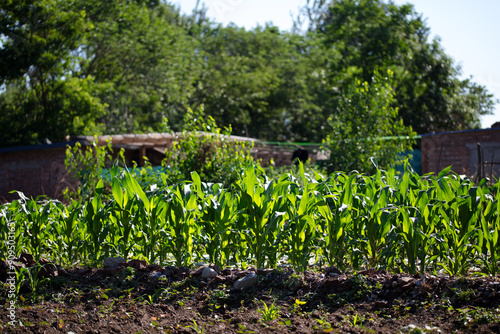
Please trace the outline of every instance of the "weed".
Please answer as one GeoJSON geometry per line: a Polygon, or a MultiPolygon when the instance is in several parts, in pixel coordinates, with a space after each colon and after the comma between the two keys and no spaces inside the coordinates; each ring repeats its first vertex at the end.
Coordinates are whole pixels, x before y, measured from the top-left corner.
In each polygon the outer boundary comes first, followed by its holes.
{"type": "Polygon", "coordinates": [[[317,320],[319,326],[313,326],[313,329],[320,330],[325,333],[332,332],[333,330],[333,328],[330,322],[329,322],[325,319],[316,319],[316,322],[317,320]]]}
{"type": "Polygon", "coordinates": [[[256,332],[252,330],[247,329],[243,324],[238,324],[239,331],[238,329],[236,332],[236,333],[241,334],[255,334],[256,332]]]}
{"type": "Polygon", "coordinates": [[[283,322],[284,321],[279,321],[278,324],[282,326],[284,325],[287,326],[291,326],[292,324],[291,320],[286,320],[283,322]]]}
{"type": "Polygon", "coordinates": [[[216,310],[224,306],[223,302],[229,297],[228,293],[226,292],[222,289],[216,289],[218,290],[214,290],[210,291],[207,300],[208,308],[212,311],[216,310]]]}
{"type": "Polygon", "coordinates": [[[266,303],[262,301],[263,305],[263,308],[257,310],[262,316],[262,320],[265,321],[271,321],[277,319],[279,315],[279,307],[275,306],[274,302],[268,307],[266,303]]]}
{"type": "Polygon", "coordinates": [[[283,285],[288,289],[295,291],[302,287],[304,284],[302,274],[292,273],[284,280],[283,285]]]}
{"type": "Polygon", "coordinates": [[[198,325],[194,319],[192,320],[193,324],[194,325],[188,326],[185,327],[187,328],[191,328],[197,333],[204,333],[204,327],[202,326],[198,326],[198,325]]]}
{"type": "Polygon", "coordinates": [[[477,308],[471,308],[459,309],[458,312],[459,312],[458,321],[463,327],[470,328],[479,325],[491,323],[500,321],[500,316],[499,309],[491,309],[479,307],[477,308]]]}
{"type": "Polygon", "coordinates": [[[473,289],[466,287],[458,286],[450,289],[453,291],[453,295],[452,300],[459,303],[466,303],[471,301],[476,295],[476,291],[473,289]]]}
{"type": "Polygon", "coordinates": [[[307,303],[306,301],[302,301],[298,299],[295,299],[295,303],[290,306],[289,311],[292,313],[300,313],[301,311],[301,306],[306,304],[307,303]]]}
{"type": "Polygon", "coordinates": [[[153,305],[159,298],[165,289],[161,288],[159,289],[157,289],[153,294],[149,295],[145,295],[145,300],[149,305],[153,305]]]}

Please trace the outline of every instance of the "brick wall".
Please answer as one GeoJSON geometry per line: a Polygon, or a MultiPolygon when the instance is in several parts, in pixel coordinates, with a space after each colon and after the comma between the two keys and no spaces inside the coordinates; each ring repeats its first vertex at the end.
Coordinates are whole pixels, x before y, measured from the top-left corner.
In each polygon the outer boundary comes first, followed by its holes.
{"type": "MultiPolygon", "coordinates": [[[[422,173],[427,173],[432,172],[437,173],[448,166],[452,165],[452,170],[459,174],[464,174],[470,177],[474,177],[478,170],[478,154],[477,145],[479,142],[483,156],[483,161],[487,162],[500,162],[500,129],[485,129],[443,133],[426,135],[422,136],[422,173]]],[[[500,165],[495,165],[485,164],[484,169],[484,173],[489,177],[493,176],[497,178],[500,176],[500,165]]]]}
{"type": "Polygon", "coordinates": [[[8,193],[13,190],[17,190],[22,192],[29,197],[35,197],[39,195],[46,195],[52,198],[62,198],[62,192],[67,186],[74,187],[76,183],[72,178],[68,176],[64,165],[65,151],[65,147],[48,147],[45,144],[43,148],[38,148],[35,146],[31,149],[7,152],[0,152],[0,201],[10,201],[18,198],[17,193],[12,194],[8,193]]]}
{"type": "MultiPolygon", "coordinates": [[[[66,187],[75,188],[77,183],[72,177],[67,174],[64,163],[66,146],[79,142],[84,146],[91,144],[95,137],[82,136],[73,138],[69,142],[46,145],[38,145],[16,148],[17,147],[0,149],[0,202],[9,201],[19,198],[17,194],[8,193],[13,190],[22,191],[27,197],[35,197],[39,195],[46,195],[52,198],[62,199],[62,192],[66,187]]],[[[102,136],[98,137],[98,145],[104,145],[109,138],[116,152],[121,148],[125,148],[125,156],[128,164],[136,163],[142,165],[142,157],[147,156],[152,165],[159,165],[164,156],[164,152],[172,147],[175,135],[156,133],[151,134],[124,135],[102,136]]],[[[275,166],[291,165],[291,159],[295,146],[269,146],[257,142],[252,151],[252,156],[256,159],[260,159],[263,166],[268,166],[271,159],[273,159],[275,166]]],[[[310,158],[314,164],[316,160],[316,148],[308,148],[310,158]]],[[[232,136],[235,139],[248,141],[248,138],[232,136]]]]}

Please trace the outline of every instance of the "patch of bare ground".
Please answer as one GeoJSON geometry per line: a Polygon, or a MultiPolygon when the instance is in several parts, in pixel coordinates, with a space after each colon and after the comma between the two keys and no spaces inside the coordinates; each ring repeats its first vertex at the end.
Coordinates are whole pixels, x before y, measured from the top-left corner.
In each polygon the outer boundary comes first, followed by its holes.
{"type": "MultiPolygon", "coordinates": [[[[498,277],[438,277],[427,274],[392,274],[385,271],[366,270],[358,273],[343,273],[334,268],[296,273],[290,268],[267,270],[254,270],[220,269],[214,266],[193,269],[148,265],[143,261],[133,260],[113,269],[76,268],[47,273],[50,279],[39,283],[36,301],[32,297],[32,287],[25,282],[21,287],[15,312],[16,324],[10,326],[6,306],[0,313],[0,332],[9,333],[326,333],[500,333],[500,281],[498,277]],[[243,288],[235,282],[256,276],[243,288]]],[[[0,304],[7,305],[7,284],[2,284],[0,304]]]]}

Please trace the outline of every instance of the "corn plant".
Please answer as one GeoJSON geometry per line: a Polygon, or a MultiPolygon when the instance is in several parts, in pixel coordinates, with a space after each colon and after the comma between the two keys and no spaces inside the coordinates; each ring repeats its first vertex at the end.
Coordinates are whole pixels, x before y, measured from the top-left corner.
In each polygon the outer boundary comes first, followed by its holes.
{"type": "MultiPolygon", "coordinates": [[[[109,216],[111,204],[104,204],[99,196],[95,196],[86,200],[83,208],[82,221],[85,227],[85,234],[82,249],[85,258],[95,265],[99,264],[101,259],[110,255],[109,248],[109,244],[105,244],[106,238],[112,227],[109,220],[109,216]]],[[[96,194],[99,195],[103,188],[102,180],[100,180],[96,188],[96,194]]]]}
{"type": "Polygon", "coordinates": [[[48,278],[39,277],[39,274],[43,267],[42,265],[38,264],[28,268],[20,268],[18,272],[16,272],[16,280],[22,281],[27,280],[31,290],[30,298],[33,304],[37,302],[40,292],[41,284],[48,280],[48,278]]]}
{"type": "Polygon", "coordinates": [[[478,234],[479,239],[477,248],[483,265],[483,271],[487,274],[496,275],[499,273],[500,263],[500,244],[499,240],[500,226],[500,202],[497,197],[494,201],[490,201],[487,206],[481,219],[481,225],[478,234]]]}
{"type": "Polygon", "coordinates": [[[315,204],[314,197],[310,201],[310,193],[309,189],[305,188],[300,196],[289,195],[288,199],[290,203],[287,210],[288,216],[285,232],[289,240],[288,258],[293,266],[298,270],[305,271],[309,263],[314,244],[314,238],[316,234],[316,224],[313,212],[316,207],[315,204]]]}
{"type": "MultiPolygon", "coordinates": [[[[165,212],[166,212],[167,204],[161,193],[157,192],[153,192],[148,195],[141,187],[138,181],[127,171],[124,175],[123,182],[125,188],[125,192],[130,196],[129,201],[134,203],[132,213],[128,210],[123,210],[127,219],[127,225],[124,225],[124,231],[128,234],[124,234],[122,240],[128,244],[131,240],[134,245],[141,245],[139,252],[151,262],[154,262],[160,257],[163,250],[158,248],[158,245],[161,240],[167,237],[166,230],[167,226],[165,212]],[[134,229],[135,231],[133,240],[130,237],[130,229],[134,229]],[[130,217],[132,217],[132,225],[130,225],[130,217]]],[[[121,190],[114,186],[113,194],[120,199],[121,190]]],[[[128,251],[131,246],[129,246],[124,250],[128,251]]]]}
{"type": "Polygon", "coordinates": [[[144,257],[149,260],[150,263],[154,263],[161,258],[164,259],[167,248],[166,246],[160,246],[163,240],[167,239],[167,228],[166,212],[168,205],[166,201],[160,196],[151,197],[150,206],[150,213],[145,212],[146,219],[141,219],[140,227],[139,228],[142,233],[141,238],[138,239],[138,244],[142,245],[144,257]]]}
{"type": "Polygon", "coordinates": [[[122,189],[119,179],[114,178],[112,184],[112,191],[114,202],[111,211],[110,219],[112,224],[114,227],[113,231],[110,231],[111,237],[111,241],[116,247],[117,254],[125,259],[127,259],[131,250],[134,245],[133,238],[135,222],[133,220],[136,216],[134,215],[135,203],[135,197],[132,189],[132,194],[130,189],[122,189]]]}
{"type": "Polygon", "coordinates": [[[51,249],[53,256],[57,258],[60,263],[64,263],[70,265],[76,262],[79,252],[79,240],[83,239],[84,230],[78,221],[81,213],[80,206],[80,202],[73,202],[70,206],[56,205],[57,215],[51,222],[50,230],[52,235],[48,243],[51,249]]]}
{"type": "Polygon", "coordinates": [[[197,207],[196,196],[191,190],[189,184],[182,184],[177,186],[171,194],[166,211],[166,218],[168,222],[169,248],[175,259],[177,266],[190,265],[192,261],[192,255],[194,246],[193,239],[193,235],[199,231],[199,227],[195,224],[195,218],[197,214],[197,207]]]}
{"type": "Polygon", "coordinates": [[[460,274],[465,274],[469,267],[470,252],[474,250],[470,242],[470,239],[474,239],[477,233],[477,229],[471,229],[462,236],[457,230],[447,214],[443,212],[443,217],[445,217],[441,225],[444,229],[442,233],[439,234],[440,241],[437,246],[440,254],[440,260],[439,265],[447,272],[451,275],[460,274]]]}
{"type": "Polygon", "coordinates": [[[209,258],[209,261],[216,264],[221,267],[229,264],[230,250],[229,246],[233,235],[231,231],[236,216],[239,212],[236,209],[231,193],[227,192],[217,184],[210,184],[202,183],[198,173],[192,172],[193,186],[201,203],[201,214],[199,222],[203,233],[203,237],[204,248],[209,258]]]}
{"type": "Polygon", "coordinates": [[[42,255],[48,250],[46,240],[50,238],[47,232],[50,225],[49,220],[53,206],[53,201],[42,200],[42,197],[37,197],[35,200],[26,198],[23,193],[19,192],[20,198],[19,202],[20,206],[20,210],[24,216],[17,218],[23,220],[26,224],[24,231],[24,239],[27,243],[26,247],[31,251],[35,261],[39,261],[42,255]]]}
{"type": "Polygon", "coordinates": [[[401,237],[407,261],[401,259],[401,264],[405,270],[412,274],[416,273],[417,260],[420,243],[425,240],[425,236],[419,228],[419,222],[414,216],[410,216],[409,211],[410,207],[400,207],[398,211],[399,214],[396,219],[398,220],[398,232],[401,237]]]}
{"type": "Polygon", "coordinates": [[[266,257],[270,258],[272,263],[275,263],[276,256],[273,253],[278,249],[277,240],[282,219],[282,215],[276,215],[275,212],[279,212],[284,202],[283,197],[272,196],[277,194],[281,188],[285,187],[289,183],[280,183],[279,187],[275,188],[275,184],[271,182],[264,186],[255,173],[254,166],[250,165],[246,170],[243,179],[235,184],[239,198],[239,210],[241,210],[243,219],[239,220],[240,225],[244,240],[248,243],[249,249],[254,258],[257,267],[262,268],[265,263],[266,257]],[[268,251],[273,252],[268,255],[268,251]]]}
{"type": "Polygon", "coordinates": [[[21,245],[26,244],[22,237],[24,233],[23,218],[23,214],[21,211],[21,204],[16,200],[9,204],[1,205],[0,208],[0,237],[5,241],[0,243],[0,254],[3,254],[5,260],[9,257],[15,257],[21,251],[21,245]]]}
{"type": "Polygon", "coordinates": [[[442,185],[452,185],[447,189],[443,193],[447,202],[447,209],[443,211],[442,216],[445,218],[441,226],[445,230],[441,235],[443,242],[439,243],[438,247],[442,256],[440,263],[444,270],[452,275],[459,274],[465,274],[469,268],[471,258],[475,251],[473,244],[478,235],[479,223],[478,225],[479,217],[482,213],[482,202],[478,196],[478,189],[475,187],[470,187],[468,180],[460,182],[456,177],[448,178],[448,182],[439,182],[440,188],[447,188],[442,185]]]}
{"type": "Polygon", "coordinates": [[[416,214],[416,218],[421,238],[415,256],[418,260],[420,266],[419,271],[423,274],[431,265],[431,263],[435,263],[439,255],[436,250],[436,237],[439,233],[437,229],[440,225],[440,217],[439,212],[440,208],[443,204],[443,202],[437,201],[429,201],[428,194],[426,191],[420,191],[416,201],[417,205],[416,214]]]}
{"type": "Polygon", "coordinates": [[[296,185],[292,188],[292,193],[288,194],[287,198],[289,203],[287,206],[287,224],[285,228],[285,232],[288,239],[288,257],[292,265],[297,269],[301,271],[305,271],[309,263],[310,258],[314,248],[315,238],[318,227],[316,223],[315,214],[317,199],[313,194],[315,183],[310,186],[305,176],[302,162],[299,165],[299,172],[304,184],[302,188],[296,185]]]}
{"type": "MultiPolygon", "coordinates": [[[[400,176],[393,170],[377,170],[373,176],[339,172],[326,177],[319,174],[308,175],[300,165],[297,174],[293,171],[270,179],[261,168],[250,163],[239,180],[226,189],[221,183],[206,183],[198,173],[191,173],[191,180],[173,184],[165,174],[112,169],[110,198],[102,197],[107,185],[100,179],[93,187],[94,195],[67,205],[43,198],[29,199],[20,192],[18,200],[0,206],[0,235],[7,241],[10,223],[15,225],[14,251],[32,253],[37,261],[42,255],[70,265],[78,261],[97,265],[107,256],[135,257],[162,264],[174,261],[177,266],[190,265],[194,259],[206,259],[221,266],[237,263],[243,267],[250,263],[262,267],[276,267],[279,260],[286,260],[298,270],[304,271],[312,260],[336,266],[342,270],[359,269],[366,266],[413,273],[443,270],[452,275],[467,273],[471,268],[479,268],[483,274],[498,274],[500,262],[500,197],[497,184],[491,191],[484,180],[475,185],[468,179],[458,176],[446,168],[436,176],[430,175],[418,176],[408,165],[400,176]]],[[[7,254],[7,245],[3,242],[0,247],[1,254],[7,254]]]]}

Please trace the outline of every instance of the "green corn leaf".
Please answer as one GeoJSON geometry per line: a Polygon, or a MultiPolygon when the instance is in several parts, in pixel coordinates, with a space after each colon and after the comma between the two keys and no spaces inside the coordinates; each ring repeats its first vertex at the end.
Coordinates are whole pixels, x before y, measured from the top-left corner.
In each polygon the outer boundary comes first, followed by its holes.
{"type": "Polygon", "coordinates": [[[112,190],[113,196],[115,200],[122,209],[123,207],[123,200],[124,194],[123,196],[122,188],[117,178],[114,178],[113,181],[112,186],[112,190]]]}
{"type": "Polygon", "coordinates": [[[329,221],[333,219],[333,216],[331,210],[324,200],[322,200],[316,203],[318,210],[322,217],[329,221]]]}
{"type": "Polygon", "coordinates": [[[131,174],[127,172],[124,179],[128,189],[133,191],[131,192],[135,194],[142,200],[142,201],[146,210],[146,212],[150,213],[150,203],[148,199],[148,198],[135,178],[131,176],[131,174]]]}
{"type": "Polygon", "coordinates": [[[386,236],[389,232],[391,228],[391,223],[390,219],[391,217],[391,213],[388,211],[382,211],[381,215],[380,216],[380,235],[382,236],[386,236]]]}
{"type": "Polygon", "coordinates": [[[300,202],[298,210],[298,215],[302,216],[305,212],[310,200],[309,199],[309,193],[306,188],[305,190],[304,188],[304,192],[300,201],[300,202]]]}
{"type": "Polygon", "coordinates": [[[201,184],[201,179],[199,175],[196,171],[192,171],[194,172],[191,172],[191,177],[193,181],[193,183],[196,188],[199,192],[201,194],[203,194],[201,184]]]}
{"type": "Polygon", "coordinates": [[[196,197],[191,195],[188,201],[185,206],[185,209],[191,211],[196,209],[197,208],[196,197]]]}
{"type": "Polygon", "coordinates": [[[104,180],[100,179],[97,184],[95,190],[96,194],[101,196],[104,191],[104,186],[103,181],[104,180]]]}
{"type": "Polygon", "coordinates": [[[441,191],[441,194],[445,196],[444,197],[443,199],[448,202],[450,202],[455,198],[455,194],[454,193],[451,189],[447,179],[443,178],[442,178],[438,180],[438,185],[441,191]]]}
{"type": "Polygon", "coordinates": [[[438,174],[437,178],[440,179],[445,176],[449,174],[451,170],[452,166],[451,164],[450,166],[449,166],[445,168],[438,174]]]}

